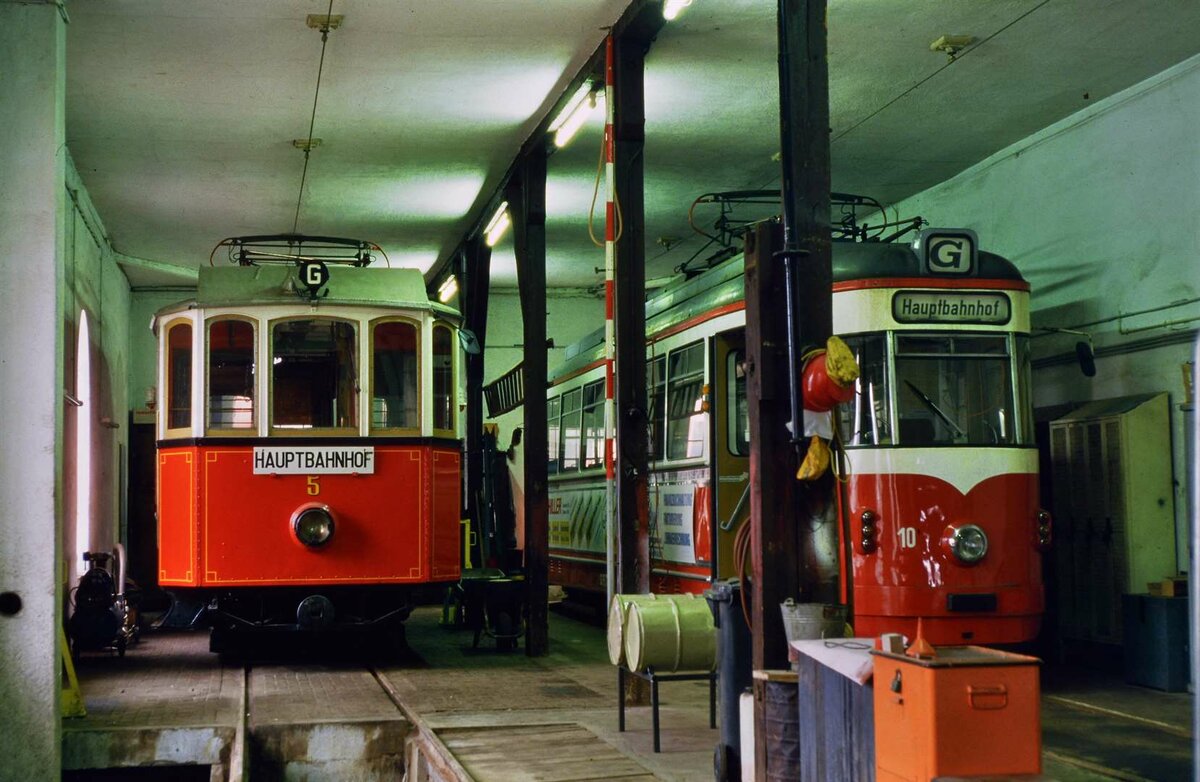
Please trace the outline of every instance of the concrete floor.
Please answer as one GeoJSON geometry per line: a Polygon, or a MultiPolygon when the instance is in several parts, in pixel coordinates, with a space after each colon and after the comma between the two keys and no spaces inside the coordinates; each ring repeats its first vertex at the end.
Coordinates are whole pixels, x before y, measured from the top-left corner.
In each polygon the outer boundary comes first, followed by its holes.
{"type": "MultiPolygon", "coordinates": [[[[454,754],[449,767],[463,769],[481,782],[528,779],[709,780],[716,732],[708,727],[708,691],[703,681],[662,684],[662,753],[652,752],[649,706],[627,710],[627,732],[617,732],[615,669],[608,663],[602,628],[551,613],[551,655],[533,661],[519,652],[497,652],[485,641],[474,651],[469,633],[440,627],[438,608],[417,610],[408,624],[409,652],[398,654],[359,644],[330,660],[327,651],[278,648],[242,667],[209,654],[204,633],[150,634],[123,659],[89,656],[80,661],[79,671],[89,716],[64,722],[65,779],[105,779],[84,769],[175,764],[209,767],[211,781],[235,778],[240,767],[253,779],[400,779],[414,735],[432,733],[437,748],[454,754]],[[249,738],[237,749],[239,728],[249,738]]],[[[1049,671],[1045,677],[1043,705],[1044,779],[1080,782],[1087,780],[1191,779],[1191,697],[1127,686],[1109,677],[1049,671]]]]}

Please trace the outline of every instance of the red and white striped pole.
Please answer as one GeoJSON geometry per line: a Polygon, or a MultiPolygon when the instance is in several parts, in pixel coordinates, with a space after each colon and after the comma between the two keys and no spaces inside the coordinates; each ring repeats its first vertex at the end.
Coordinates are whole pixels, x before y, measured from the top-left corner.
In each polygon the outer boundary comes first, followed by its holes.
{"type": "Polygon", "coordinates": [[[615,302],[615,256],[616,222],[614,202],[615,184],[614,162],[615,158],[614,123],[614,40],[611,34],[606,38],[605,59],[605,100],[604,155],[606,190],[605,233],[605,412],[606,540],[607,597],[610,604],[614,594],[621,590],[616,583],[615,442],[616,412],[614,386],[615,334],[614,324],[615,302]]]}

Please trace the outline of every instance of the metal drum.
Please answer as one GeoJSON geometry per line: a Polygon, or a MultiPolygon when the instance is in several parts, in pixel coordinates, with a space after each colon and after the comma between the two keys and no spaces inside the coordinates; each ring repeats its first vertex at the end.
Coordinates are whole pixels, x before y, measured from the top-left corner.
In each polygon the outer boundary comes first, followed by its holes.
{"type": "Polygon", "coordinates": [[[662,599],[669,599],[676,596],[670,595],[642,594],[615,594],[610,605],[607,627],[607,644],[610,661],[615,665],[621,665],[625,663],[624,642],[628,608],[632,604],[647,604],[662,599]]]}
{"type": "Polygon", "coordinates": [[[630,670],[644,670],[651,668],[659,672],[694,671],[712,671],[716,660],[716,637],[712,614],[706,601],[691,595],[660,596],[656,601],[629,604],[626,608],[628,614],[625,626],[625,661],[630,670]]]}

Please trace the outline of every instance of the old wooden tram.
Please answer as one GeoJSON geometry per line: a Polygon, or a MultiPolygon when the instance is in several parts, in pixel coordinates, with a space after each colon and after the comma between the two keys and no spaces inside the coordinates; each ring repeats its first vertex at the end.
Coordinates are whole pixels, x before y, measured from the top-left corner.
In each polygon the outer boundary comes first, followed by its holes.
{"type": "Polygon", "coordinates": [[[153,324],[159,343],[159,380],[157,393],[159,581],[163,587],[203,601],[216,639],[237,629],[364,628],[394,626],[408,615],[413,586],[457,580],[460,573],[460,445],[457,416],[458,312],[428,299],[420,271],[367,266],[379,249],[362,242],[284,236],[226,240],[219,245],[234,263],[201,269],[196,298],[159,310],[153,324]]]}

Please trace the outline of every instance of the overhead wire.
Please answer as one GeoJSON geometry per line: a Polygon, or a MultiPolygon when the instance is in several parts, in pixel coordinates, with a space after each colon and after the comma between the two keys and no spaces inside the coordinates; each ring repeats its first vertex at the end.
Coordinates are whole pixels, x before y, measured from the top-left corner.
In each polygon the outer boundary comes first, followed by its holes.
{"type": "Polygon", "coordinates": [[[298,232],[298,225],[311,152],[318,101],[326,49],[330,30],[330,22],[334,0],[329,0],[325,23],[321,30],[322,43],[313,103],[310,119],[310,124],[304,150],[304,162],[297,200],[292,231],[293,235],[298,232]]]}

